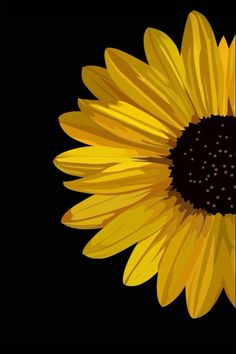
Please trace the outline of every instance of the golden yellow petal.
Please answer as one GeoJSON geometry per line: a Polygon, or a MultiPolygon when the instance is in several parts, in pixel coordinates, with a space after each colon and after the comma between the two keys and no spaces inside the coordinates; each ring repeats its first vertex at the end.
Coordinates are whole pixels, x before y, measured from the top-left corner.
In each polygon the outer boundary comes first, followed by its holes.
{"type": "Polygon", "coordinates": [[[77,140],[81,142],[86,144],[95,146],[99,145],[111,147],[130,148],[134,150],[142,156],[157,156],[157,152],[152,149],[145,148],[144,145],[140,144],[138,141],[134,142],[128,140],[128,136],[125,140],[122,135],[118,136],[111,133],[109,129],[105,129],[100,125],[97,124],[89,114],[91,110],[86,113],[82,112],[70,112],[60,115],[60,124],[62,128],[68,135],[77,140]]]}
{"type": "Polygon", "coordinates": [[[106,69],[101,67],[95,66],[85,66],[82,70],[82,79],[84,83],[87,87],[98,99],[103,100],[109,102],[115,102],[119,99],[127,100],[129,98],[125,94],[118,89],[110,77],[106,69]]]}
{"type": "Polygon", "coordinates": [[[219,51],[222,64],[223,68],[223,76],[224,80],[222,83],[223,89],[222,100],[219,100],[219,114],[225,117],[228,113],[228,96],[229,92],[228,77],[228,65],[229,49],[228,45],[224,36],[223,36],[219,44],[219,51]]]}
{"type": "Polygon", "coordinates": [[[218,115],[218,105],[222,98],[223,92],[222,81],[223,83],[223,69],[216,41],[212,30],[208,22],[205,17],[196,11],[194,11],[189,14],[186,24],[183,37],[181,52],[185,66],[188,80],[191,92],[191,97],[199,117],[206,116],[210,116],[211,114],[218,115]]]}
{"type": "Polygon", "coordinates": [[[231,43],[229,49],[229,53],[228,72],[228,76],[229,94],[229,98],[232,112],[235,117],[236,115],[236,105],[235,107],[236,93],[235,87],[236,85],[236,72],[235,65],[236,67],[235,54],[236,47],[235,38],[236,38],[234,35],[234,38],[231,43]]]}
{"type": "Polygon", "coordinates": [[[62,219],[62,223],[70,227],[81,229],[85,229],[100,228],[105,226],[110,220],[123,211],[128,207],[135,204],[142,199],[147,196],[150,191],[145,189],[144,191],[124,194],[120,195],[94,195],[84,200],[70,209],[70,210],[65,213],[62,219]]]}
{"type": "Polygon", "coordinates": [[[169,175],[170,171],[166,165],[144,162],[131,162],[129,163],[124,163],[113,166],[106,169],[101,172],[94,175],[71,181],[64,182],[64,185],[68,188],[76,191],[94,194],[111,194],[124,193],[142,189],[146,189],[154,184],[156,189],[162,190],[169,187],[170,183],[169,175]]]}
{"type": "Polygon", "coordinates": [[[75,111],[73,112],[68,112],[63,114],[59,117],[59,121],[62,128],[68,135],[74,139],[86,144],[91,145],[114,146],[113,144],[117,142],[116,137],[106,131],[100,126],[90,119],[89,116],[82,112],[75,111]]]}
{"type": "Polygon", "coordinates": [[[231,264],[229,255],[225,247],[225,243],[223,246],[224,248],[225,260],[224,267],[225,271],[224,278],[224,284],[223,286],[225,290],[225,292],[228,298],[234,307],[236,307],[236,296],[235,277],[235,269],[231,267],[233,266],[231,264]]]}
{"type": "Polygon", "coordinates": [[[145,33],[144,38],[144,45],[146,56],[150,65],[152,66],[169,79],[170,85],[178,94],[180,96],[183,103],[188,110],[189,120],[195,113],[190,100],[187,93],[187,89],[186,75],[184,66],[182,58],[177,47],[170,37],[161,31],[152,28],[148,28],[145,33]]]}
{"type": "Polygon", "coordinates": [[[154,197],[139,203],[135,206],[127,210],[115,218],[98,233],[85,247],[83,253],[87,256],[93,258],[104,258],[109,257],[121,251],[146,238],[151,236],[160,228],[167,223],[170,218],[174,216],[176,199],[174,198],[163,199],[163,196],[154,197]]]}
{"type": "Polygon", "coordinates": [[[54,163],[58,168],[64,172],[74,176],[87,176],[92,175],[105,169],[115,164],[124,163],[129,163],[133,161],[137,161],[137,151],[123,148],[104,147],[102,146],[91,146],[89,147],[83,147],[71,150],[66,151],[59,155],[55,158],[54,163]]]}
{"type": "Polygon", "coordinates": [[[226,231],[224,239],[225,251],[224,276],[224,288],[227,295],[229,299],[234,306],[236,306],[236,296],[235,281],[236,277],[235,262],[235,253],[236,247],[235,249],[236,231],[236,216],[234,215],[228,215],[230,214],[226,215],[224,220],[226,224],[226,231]]]}
{"type": "Polygon", "coordinates": [[[119,50],[109,48],[106,50],[105,55],[106,64],[110,75],[118,87],[129,95],[132,100],[136,102],[137,106],[149,112],[164,124],[168,124],[170,129],[173,127],[176,129],[182,129],[190,120],[189,113],[183,102],[176,92],[170,87],[169,82],[165,76],[149,65],[119,50]]]}
{"type": "Polygon", "coordinates": [[[118,135],[122,131],[125,138],[134,140],[133,135],[142,142],[151,146],[165,143],[171,137],[176,139],[176,135],[172,133],[168,127],[149,114],[138,108],[126,102],[118,101],[115,104],[96,101],[83,100],[83,109],[86,105],[90,109],[90,113],[94,121],[105,128],[110,130],[113,134],[118,135]]]}
{"type": "Polygon", "coordinates": [[[195,247],[197,239],[201,231],[204,221],[204,216],[200,213],[199,215],[194,214],[187,216],[175,234],[167,245],[160,263],[159,268],[157,287],[158,300],[162,306],[165,306],[172,302],[182,291],[186,284],[187,279],[192,267],[192,259],[191,257],[195,247]]]}
{"type": "Polygon", "coordinates": [[[208,233],[205,237],[194,268],[187,282],[186,289],[186,294],[187,304],[190,315],[194,318],[202,316],[212,308],[216,301],[223,287],[223,276],[224,268],[225,248],[222,236],[226,231],[223,215],[219,214],[212,216],[213,220],[208,233]]]}
{"type": "Polygon", "coordinates": [[[177,210],[173,218],[153,235],[146,239],[138,243],[135,247],[129,259],[124,272],[123,279],[124,284],[130,286],[135,286],[143,283],[148,280],[158,272],[158,266],[164,251],[165,250],[166,240],[171,237],[175,232],[181,221],[183,217],[183,213],[177,210]]]}

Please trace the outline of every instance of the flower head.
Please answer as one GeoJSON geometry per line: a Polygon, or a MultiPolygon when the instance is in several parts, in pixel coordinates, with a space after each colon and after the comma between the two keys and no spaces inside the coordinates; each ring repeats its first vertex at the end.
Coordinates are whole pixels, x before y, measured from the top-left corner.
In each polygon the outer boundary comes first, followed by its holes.
{"type": "Polygon", "coordinates": [[[235,143],[236,139],[235,84],[235,37],[229,47],[224,37],[217,46],[212,29],[204,16],[193,10],[188,16],[180,52],[170,37],[161,31],[149,28],[145,32],[144,43],[148,64],[119,50],[110,48],[105,50],[106,69],[93,66],[83,68],[82,77],[85,84],[98,100],[79,100],[80,111],[65,113],[60,118],[60,123],[64,131],[73,138],[90,146],[67,151],[56,157],[54,164],[63,171],[78,178],[64,183],[67,188],[80,192],[94,194],[70,209],[63,217],[62,222],[71,227],[82,229],[102,228],[88,243],[82,253],[91,258],[103,258],[111,256],[131,246],[135,245],[124,272],[124,283],[130,286],[139,285],[158,273],[157,286],[158,300],[162,306],[169,305],[185,288],[188,310],[192,317],[202,316],[211,309],[223,288],[235,307],[235,224],[236,202],[236,156],[235,143]]]}

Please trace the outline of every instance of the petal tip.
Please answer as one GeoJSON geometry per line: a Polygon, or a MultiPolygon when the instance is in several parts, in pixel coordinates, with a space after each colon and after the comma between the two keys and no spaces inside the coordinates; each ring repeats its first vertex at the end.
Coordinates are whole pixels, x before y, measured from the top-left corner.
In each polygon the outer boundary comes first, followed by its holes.
{"type": "Polygon", "coordinates": [[[160,287],[157,287],[157,296],[159,304],[163,307],[165,307],[170,304],[173,300],[174,299],[169,299],[167,292],[165,292],[162,290],[160,290],[160,287]]]}
{"type": "Polygon", "coordinates": [[[81,75],[83,82],[84,80],[85,79],[88,72],[90,71],[89,66],[83,66],[81,70],[81,75]]]}
{"type": "Polygon", "coordinates": [[[199,27],[199,25],[202,26],[207,26],[205,25],[209,26],[209,22],[205,16],[201,13],[196,10],[193,10],[193,11],[189,13],[188,17],[191,23],[192,22],[197,22],[199,27]]]}
{"type": "Polygon", "coordinates": [[[65,118],[63,117],[65,117],[65,113],[61,114],[58,118],[60,124],[63,123],[63,122],[65,118]]]}
{"type": "Polygon", "coordinates": [[[91,245],[90,247],[90,243],[91,242],[87,243],[83,249],[82,254],[86,256],[87,257],[92,258],[94,258],[90,256],[93,254],[92,249],[91,245]]]}
{"type": "Polygon", "coordinates": [[[72,181],[64,181],[63,183],[64,187],[69,188],[67,189],[72,189],[71,182],[72,181]]]}
{"type": "Polygon", "coordinates": [[[155,37],[157,39],[163,36],[166,37],[167,35],[162,31],[158,29],[152,27],[148,27],[145,31],[145,35],[148,37],[155,37]]]}
{"type": "Polygon", "coordinates": [[[129,286],[127,279],[127,278],[124,274],[123,276],[123,280],[122,278],[123,283],[125,286],[129,286]]]}
{"type": "Polygon", "coordinates": [[[188,309],[188,312],[190,316],[192,319],[195,319],[199,318],[203,316],[203,314],[200,314],[195,311],[192,311],[188,309]]]}
{"type": "Polygon", "coordinates": [[[61,223],[65,225],[67,225],[72,221],[73,215],[71,211],[72,210],[68,210],[62,217],[61,219],[61,223]]]}
{"type": "Polygon", "coordinates": [[[87,75],[91,74],[94,70],[95,72],[95,67],[91,65],[86,65],[88,66],[83,66],[81,72],[82,80],[85,81],[83,80],[87,79],[88,76],[87,75]]]}
{"type": "Polygon", "coordinates": [[[113,59],[118,56],[123,52],[120,50],[115,48],[109,47],[105,49],[105,61],[109,60],[113,60],[113,59]]]}
{"type": "Polygon", "coordinates": [[[92,246],[91,247],[90,241],[84,248],[82,252],[83,255],[89,258],[95,259],[104,258],[106,258],[98,255],[98,251],[96,247],[92,246]]]}
{"type": "Polygon", "coordinates": [[[197,22],[199,21],[200,23],[205,22],[207,21],[206,17],[196,10],[191,11],[188,15],[187,20],[187,21],[189,20],[192,25],[197,21],[197,22]]]}
{"type": "Polygon", "coordinates": [[[227,45],[228,48],[228,44],[226,39],[224,35],[223,35],[220,41],[220,45],[227,45]]]}
{"type": "Polygon", "coordinates": [[[196,10],[192,10],[189,14],[188,16],[193,16],[198,17],[199,16],[203,16],[200,12],[196,10]]]}
{"type": "Polygon", "coordinates": [[[109,47],[105,49],[105,57],[108,57],[112,55],[115,50],[114,48],[110,47],[109,47]]]}
{"type": "Polygon", "coordinates": [[[59,168],[58,157],[61,155],[59,155],[55,157],[52,162],[53,162],[54,166],[57,168],[59,168]]]}
{"type": "Polygon", "coordinates": [[[134,281],[136,280],[131,278],[131,277],[126,276],[125,279],[123,276],[123,283],[125,286],[134,287],[142,284],[143,282],[134,281]]]}
{"type": "Polygon", "coordinates": [[[123,277],[123,284],[126,286],[132,286],[131,281],[130,283],[130,278],[128,274],[125,273],[127,272],[124,272],[123,277]]]}
{"type": "Polygon", "coordinates": [[[160,299],[158,298],[159,303],[162,307],[166,307],[167,306],[171,303],[166,300],[168,299],[163,300],[165,299],[160,299]]]}
{"type": "Polygon", "coordinates": [[[60,114],[58,118],[59,122],[60,125],[64,124],[68,124],[66,123],[70,122],[71,116],[73,116],[74,113],[80,113],[76,111],[74,112],[70,112],[62,113],[61,116],[60,114]]]}
{"type": "Polygon", "coordinates": [[[192,319],[196,319],[201,317],[205,315],[206,313],[210,311],[210,309],[206,310],[203,310],[202,308],[194,306],[194,304],[190,304],[188,300],[187,302],[187,306],[188,312],[190,316],[192,319]]]}
{"type": "Polygon", "coordinates": [[[153,32],[154,31],[155,31],[157,30],[151,27],[147,27],[144,33],[144,36],[151,36],[153,32]]]}

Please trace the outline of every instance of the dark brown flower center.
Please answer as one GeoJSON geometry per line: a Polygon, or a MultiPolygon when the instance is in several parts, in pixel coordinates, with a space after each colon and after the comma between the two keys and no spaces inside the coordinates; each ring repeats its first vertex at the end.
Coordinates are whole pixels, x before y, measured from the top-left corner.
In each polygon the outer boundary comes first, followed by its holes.
{"type": "Polygon", "coordinates": [[[197,209],[202,209],[212,214],[220,213],[224,215],[225,213],[236,214],[236,117],[230,117],[212,116],[209,118],[202,118],[198,124],[191,123],[186,127],[174,148],[170,150],[170,155],[169,157],[172,161],[171,169],[172,185],[172,189],[177,190],[185,201],[189,201],[197,209]]]}

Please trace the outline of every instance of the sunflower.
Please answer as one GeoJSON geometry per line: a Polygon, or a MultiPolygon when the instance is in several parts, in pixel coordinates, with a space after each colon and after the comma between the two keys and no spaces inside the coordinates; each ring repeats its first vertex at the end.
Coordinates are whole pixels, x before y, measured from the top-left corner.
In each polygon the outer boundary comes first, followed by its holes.
{"type": "Polygon", "coordinates": [[[90,258],[107,258],[134,245],[124,272],[123,283],[129,286],[135,286],[145,282],[157,274],[157,297],[162,307],[168,305],[185,289],[187,308],[192,318],[203,316],[211,309],[223,289],[231,302],[235,307],[235,224],[236,202],[236,163],[235,56],[235,37],[229,46],[223,36],[218,46],[210,25],[202,14],[194,11],[188,15],[182,41],[181,52],[165,33],[152,28],[147,29],[144,36],[144,45],[148,64],[117,49],[108,48],[105,52],[106,69],[94,66],[83,67],[82,78],[85,84],[97,99],[91,100],[78,99],[79,111],[64,113],[59,118],[62,129],[71,137],[89,146],[85,146],[65,152],[55,158],[55,165],[64,172],[78,178],[64,182],[65,186],[73,191],[94,194],[65,212],[61,223],[73,228],[84,229],[101,229],[87,244],[82,252],[90,258]]]}

